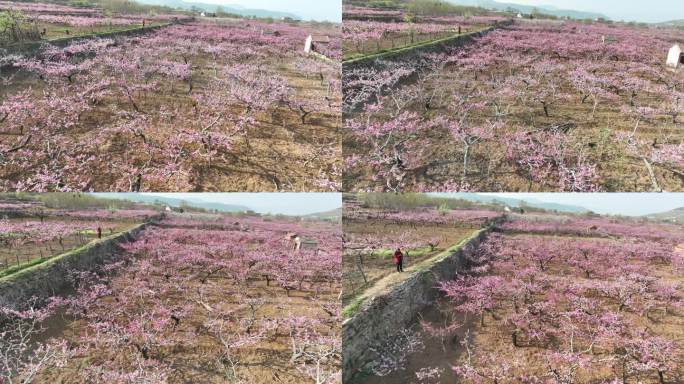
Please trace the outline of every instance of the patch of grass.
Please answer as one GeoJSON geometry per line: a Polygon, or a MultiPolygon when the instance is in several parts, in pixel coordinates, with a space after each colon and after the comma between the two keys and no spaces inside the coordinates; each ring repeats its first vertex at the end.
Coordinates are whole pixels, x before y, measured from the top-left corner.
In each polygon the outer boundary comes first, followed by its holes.
{"type": "Polygon", "coordinates": [[[64,253],[48,258],[37,258],[27,263],[11,267],[0,272],[0,282],[4,281],[12,280],[26,274],[49,265],[51,265],[62,259],[66,258],[73,254],[81,252],[88,248],[107,240],[109,240],[126,232],[131,231],[144,224],[137,224],[123,231],[115,233],[102,239],[89,242],[80,247],[72,249],[64,253]]]}
{"type": "Polygon", "coordinates": [[[2,278],[16,273],[20,271],[42,263],[48,260],[48,258],[36,258],[26,263],[15,265],[0,271],[0,278],[2,278]]]}
{"type": "Polygon", "coordinates": [[[4,270],[0,273],[0,280],[13,278],[28,272],[36,269],[41,266],[45,264],[51,264],[50,261],[55,261],[73,253],[80,251],[84,249],[90,245],[90,243],[85,245],[78,248],[73,249],[61,254],[52,257],[46,258],[37,258],[27,263],[16,265],[12,267],[8,268],[4,270]]]}
{"type": "Polygon", "coordinates": [[[350,304],[343,308],[342,313],[343,318],[348,318],[352,317],[355,313],[357,313],[360,308],[362,303],[363,303],[364,299],[363,297],[356,297],[350,304]]]}

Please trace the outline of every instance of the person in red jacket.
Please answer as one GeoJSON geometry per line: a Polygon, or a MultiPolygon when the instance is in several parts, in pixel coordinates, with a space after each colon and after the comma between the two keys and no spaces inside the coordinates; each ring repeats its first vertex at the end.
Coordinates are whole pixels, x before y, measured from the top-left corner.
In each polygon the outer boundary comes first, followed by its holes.
{"type": "Polygon", "coordinates": [[[402,253],[400,248],[398,248],[395,252],[393,256],[393,260],[396,265],[397,272],[403,272],[403,253],[402,253]]]}

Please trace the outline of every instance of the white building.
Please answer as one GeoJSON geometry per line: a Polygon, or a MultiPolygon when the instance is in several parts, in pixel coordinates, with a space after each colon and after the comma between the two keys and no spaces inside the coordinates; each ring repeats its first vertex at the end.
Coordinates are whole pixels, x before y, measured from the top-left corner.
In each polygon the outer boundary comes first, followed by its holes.
{"type": "Polygon", "coordinates": [[[667,59],[667,65],[674,68],[677,68],[684,65],[684,54],[679,44],[675,44],[669,51],[667,59]]]}

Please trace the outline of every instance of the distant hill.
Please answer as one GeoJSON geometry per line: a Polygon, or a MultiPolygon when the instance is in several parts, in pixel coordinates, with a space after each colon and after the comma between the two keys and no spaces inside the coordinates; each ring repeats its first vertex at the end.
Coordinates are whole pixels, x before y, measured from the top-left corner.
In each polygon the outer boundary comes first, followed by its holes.
{"type": "Polygon", "coordinates": [[[223,12],[245,16],[252,16],[261,18],[265,18],[269,17],[277,19],[287,17],[300,20],[300,16],[291,13],[259,9],[252,9],[234,5],[221,5],[198,2],[188,2],[180,0],[135,0],[138,2],[143,4],[163,6],[186,10],[199,9],[205,12],[216,12],[218,8],[221,8],[223,12]]]}
{"type": "Polygon", "coordinates": [[[339,208],[329,211],[322,212],[310,214],[301,217],[305,218],[320,220],[335,221],[340,221],[342,217],[342,208],[339,208]]]}
{"type": "Polygon", "coordinates": [[[684,206],[679,208],[675,209],[665,212],[655,214],[651,214],[644,216],[650,219],[655,220],[673,222],[680,223],[684,223],[684,206]]]}
{"type": "Polygon", "coordinates": [[[660,25],[670,27],[684,27],[684,19],[680,20],[673,20],[660,23],[657,24],[660,25]]]}
{"type": "Polygon", "coordinates": [[[241,205],[226,204],[213,202],[206,202],[201,200],[189,199],[178,199],[161,196],[130,193],[98,193],[94,195],[109,198],[122,199],[149,204],[158,204],[167,205],[173,207],[179,207],[182,205],[189,205],[193,207],[209,210],[214,210],[222,212],[243,212],[251,210],[249,207],[241,205]]]}
{"type": "Polygon", "coordinates": [[[511,207],[518,207],[521,202],[526,205],[536,208],[552,211],[575,213],[586,213],[591,211],[583,207],[563,204],[545,202],[533,199],[526,199],[526,200],[496,196],[483,195],[474,193],[468,193],[466,194],[458,194],[457,197],[463,199],[476,202],[485,203],[494,203],[498,202],[511,207]]]}
{"type": "Polygon", "coordinates": [[[556,7],[547,5],[533,6],[511,3],[500,2],[492,0],[447,0],[451,3],[459,5],[473,6],[477,6],[488,9],[500,11],[513,11],[527,14],[531,14],[536,10],[541,13],[561,17],[569,17],[575,19],[598,19],[596,18],[610,19],[606,16],[599,13],[572,10],[560,9],[556,7]]]}

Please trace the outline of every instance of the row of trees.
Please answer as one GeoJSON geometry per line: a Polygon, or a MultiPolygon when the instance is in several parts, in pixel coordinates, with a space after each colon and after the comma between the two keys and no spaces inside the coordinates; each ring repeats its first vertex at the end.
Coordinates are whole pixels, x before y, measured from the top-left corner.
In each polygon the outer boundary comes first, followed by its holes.
{"type": "Polygon", "coordinates": [[[664,244],[675,245],[682,243],[684,239],[679,226],[644,222],[628,221],[618,219],[598,218],[569,218],[558,220],[546,215],[545,217],[515,220],[502,223],[501,228],[509,232],[530,232],[549,235],[559,235],[640,239],[659,242],[664,244]]]}
{"type": "Polygon", "coordinates": [[[397,40],[403,40],[408,37],[402,45],[417,43],[416,36],[423,40],[430,40],[449,35],[454,34],[454,27],[449,24],[428,23],[424,22],[418,23],[407,22],[405,23],[349,20],[344,22],[343,27],[343,37],[344,41],[354,48],[357,53],[366,53],[367,46],[371,44],[375,45],[374,50],[377,52],[384,48],[381,40],[387,40],[391,42],[391,48],[397,47],[397,40]]]}
{"type": "Polygon", "coordinates": [[[668,316],[680,316],[684,303],[681,288],[677,283],[662,280],[656,277],[658,267],[671,265],[672,247],[654,243],[621,243],[592,240],[576,240],[540,239],[534,235],[514,238],[493,237],[489,246],[496,253],[478,254],[473,271],[441,285],[442,292],[454,303],[453,310],[477,317],[480,329],[485,332],[497,331],[510,335],[510,342],[514,348],[532,348],[534,352],[530,358],[491,355],[469,338],[461,339],[468,354],[462,364],[454,367],[455,374],[470,380],[492,380],[496,382],[519,375],[523,382],[546,380],[558,383],[574,383],[584,376],[616,383],[625,383],[632,378],[655,379],[662,383],[679,375],[678,356],[682,348],[673,341],[662,325],[668,316]],[[536,367],[523,373],[523,367],[536,367]]]}
{"type": "Polygon", "coordinates": [[[97,228],[98,222],[77,221],[73,220],[65,221],[58,221],[54,220],[46,221],[35,221],[31,220],[23,221],[0,219],[0,243],[5,248],[11,249],[25,244],[32,243],[38,244],[53,241],[57,241],[61,244],[64,238],[84,230],[93,230],[97,228]]]}
{"type": "Polygon", "coordinates": [[[400,225],[409,225],[414,228],[422,224],[455,225],[470,225],[477,226],[482,225],[491,220],[502,215],[500,212],[472,209],[474,210],[452,210],[445,207],[439,210],[420,209],[397,211],[367,210],[356,210],[346,211],[344,216],[345,220],[378,220],[400,225]]]}

